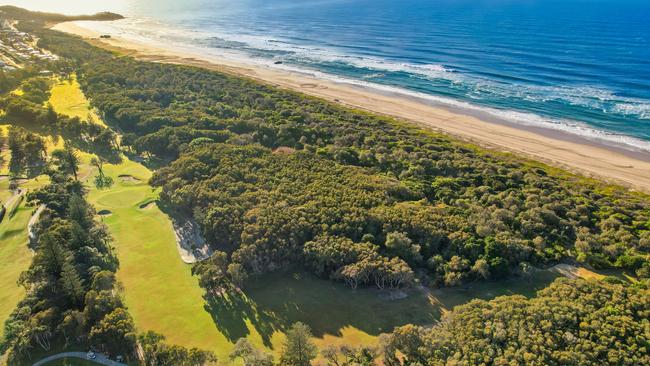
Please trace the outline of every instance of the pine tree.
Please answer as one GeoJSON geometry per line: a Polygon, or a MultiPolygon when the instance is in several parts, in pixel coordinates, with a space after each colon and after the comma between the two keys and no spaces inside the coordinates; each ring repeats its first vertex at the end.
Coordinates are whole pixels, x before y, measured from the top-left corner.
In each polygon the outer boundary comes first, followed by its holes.
{"type": "Polygon", "coordinates": [[[75,304],[81,304],[83,301],[85,290],[84,292],[83,282],[74,266],[67,260],[63,265],[62,269],[60,282],[63,290],[67,297],[75,304]]]}
{"type": "Polygon", "coordinates": [[[296,322],[287,333],[283,351],[280,362],[284,366],[310,366],[312,361],[317,355],[317,348],[311,339],[312,335],[310,329],[306,324],[300,322],[296,322]]]}
{"type": "Polygon", "coordinates": [[[83,227],[86,228],[90,226],[92,220],[90,216],[89,216],[87,204],[83,198],[77,195],[71,195],[68,206],[68,213],[69,217],[83,227]]]}

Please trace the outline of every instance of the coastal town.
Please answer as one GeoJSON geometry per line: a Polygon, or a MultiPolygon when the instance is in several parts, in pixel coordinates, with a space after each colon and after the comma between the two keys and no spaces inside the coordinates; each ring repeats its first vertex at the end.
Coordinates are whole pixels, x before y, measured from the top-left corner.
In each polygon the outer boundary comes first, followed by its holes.
{"type": "Polygon", "coordinates": [[[15,22],[4,18],[0,24],[0,69],[7,71],[13,70],[17,68],[21,68],[32,63],[42,61],[55,61],[59,58],[51,53],[38,47],[37,40],[31,35],[25,32],[21,32],[15,28],[15,22]]]}

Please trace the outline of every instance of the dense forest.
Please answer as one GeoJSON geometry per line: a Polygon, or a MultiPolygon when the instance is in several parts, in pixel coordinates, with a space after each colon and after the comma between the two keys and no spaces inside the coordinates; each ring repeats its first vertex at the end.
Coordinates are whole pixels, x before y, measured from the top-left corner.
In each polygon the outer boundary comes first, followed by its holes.
{"type": "Polygon", "coordinates": [[[564,279],[557,281],[531,299],[520,296],[505,296],[489,301],[475,300],[465,305],[457,307],[450,313],[444,316],[440,324],[430,329],[407,326],[396,329],[394,333],[382,338],[382,352],[386,366],[409,365],[628,365],[646,365],[650,363],[650,322],[650,293],[648,289],[602,281],[568,280],[564,279]]]}
{"type": "Polygon", "coordinates": [[[124,132],[123,146],[162,164],[151,182],[163,187],[163,202],[196,218],[213,249],[227,252],[233,261],[252,274],[300,263],[320,274],[355,284],[375,284],[379,287],[409,285],[414,277],[433,284],[452,285],[478,278],[498,278],[529,267],[571,259],[599,268],[620,267],[647,278],[650,274],[650,204],[646,196],[611,187],[505,154],[486,151],[382,117],[343,108],[329,103],[243,79],[199,68],[143,62],[102,51],[79,40],[50,31],[41,31],[40,45],[75,62],[84,90],[109,123],[124,132]],[[393,280],[385,276],[386,271],[400,273],[393,280]]]}
{"type": "MultiPolygon", "coordinates": [[[[24,96],[5,96],[0,103],[19,127],[11,129],[15,143],[32,147],[21,165],[24,173],[35,166],[49,175],[51,183],[28,196],[32,203],[47,205],[37,228],[34,262],[20,279],[28,294],[6,323],[0,351],[7,351],[13,364],[24,364],[39,347],[46,351],[56,342],[95,346],[106,353],[134,358],[137,343],[144,365],[197,365],[214,361],[212,353],[165,344],[163,336],[150,332],[138,334],[116,288],[115,273],[119,266],[105,228],[97,220],[76,177],[76,160],[70,148],[53,153],[46,165],[36,131],[69,136],[70,144],[114,155],[117,149],[145,158],[145,163],[158,167],[150,183],[162,187],[160,205],[197,221],[216,254],[192,268],[202,286],[216,295],[245,286],[247,277],[296,265],[353,287],[364,286],[391,288],[420,284],[453,286],[469,281],[503,277],[569,259],[601,268],[621,268],[640,278],[639,282],[559,280],[530,299],[520,296],[500,297],[490,301],[477,300],[448,312],[439,323],[428,329],[409,325],[381,336],[377,347],[315,349],[308,326],[297,322],[288,331],[278,364],[288,366],[309,366],[318,354],[331,366],[390,365],[641,365],[650,363],[650,293],[647,286],[650,275],[650,201],[647,196],[589,180],[513,156],[485,150],[390,119],[347,109],[313,98],[228,75],[191,67],[143,62],[95,48],[77,38],[41,28],[38,22],[19,25],[39,36],[39,45],[63,57],[59,64],[47,66],[60,73],[76,71],[84,91],[111,127],[123,134],[119,145],[113,131],[55,114],[45,104],[47,87],[30,72],[20,76],[27,90],[24,96]]],[[[273,357],[241,338],[230,356],[246,365],[274,365],[273,357]]],[[[9,90],[17,75],[2,75],[9,90]]]]}

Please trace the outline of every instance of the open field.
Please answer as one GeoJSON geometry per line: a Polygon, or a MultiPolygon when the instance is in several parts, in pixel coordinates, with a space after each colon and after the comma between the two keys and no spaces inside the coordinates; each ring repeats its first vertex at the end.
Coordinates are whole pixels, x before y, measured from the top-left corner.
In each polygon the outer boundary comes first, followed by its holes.
{"type": "MultiPolygon", "coordinates": [[[[12,218],[6,217],[0,225],[0,257],[3,264],[0,268],[0,324],[3,324],[15,307],[18,302],[23,298],[25,292],[23,288],[18,286],[17,282],[20,274],[23,270],[27,269],[33,256],[27,246],[28,239],[27,234],[27,224],[31,215],[32,208],[21,205],[12,218]]],[[[3,332],[3,328],[0,326],[0,336],[3,332]]]]}
{"type": "Polygon", "coordinates": [[[156,194],[146,182],[151,173],[141,165],[125,159],[120,165],[104,165],[105,174],[113,178],[114,186],[103,190],[91,189],[88,199],[99,212],[104,210],[108,214],[102,219],[112,233],[120,264],[118,278],[123,283],[125,301],[140,330],[154,330],[167,336],[169,341],[185,345],[214,349],[217,344],[225,342],[225,337],[219,337],[212,324],[212,319],[204,310],[203,292],[195,278],[190,275],[190,267],[182,262],[178,253],[172,226],[169,219],[155,204],[141,210],[140,205],[155,198],[156,194]],[[140,182],[124,181],[117,176],[128,174],[141,180],[140,182]]]}
{"type": "Polygon", "coordinates": [[[104,124],[89,104],[80,87],[75,75],[73,74],[70,79],[66,79],[58,80],[51,89],[51,94],[49,102],[54,108],[56,112],[73,117],[78,117],[82,120],[91,120],[97,123],[104,124]]]}

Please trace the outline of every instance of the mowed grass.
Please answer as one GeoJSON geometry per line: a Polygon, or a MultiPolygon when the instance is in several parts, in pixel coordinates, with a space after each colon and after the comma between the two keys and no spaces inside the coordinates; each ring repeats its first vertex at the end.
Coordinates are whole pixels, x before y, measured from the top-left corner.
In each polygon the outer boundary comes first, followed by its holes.
{"type": "MultiPolygon", "coordinates": [[[[24,199],[12,215],[10,211],[11,207],[7,207],[7,212],[3,220],[0,224],[0,267],[0,336],[2,336],[4,323],[20,300],[24,297],[25,292],[23,288],[18,286],[17,282],[21,273],[28,268],[32,260],[32,251],[27,247],[28,241],[27,226],[30,218],[35,208],[26,206],[24,199]]],[[[36,189],[48,182],[46,176],[30,180],[20,187],[28,191],[36,189]]]]}
{"type": "Polygon", "coordinates": [[[168,217],[155,205],[150,205],[145,208],[139,207],[144,203],[156,199],[157,193],[146,183],[151,174],[144,166],[125,159],[120,165],[104,165],[105,174],[113,178],[115,184],[107,189],[99,190],[95,188],[91,189],[88,198],[98,211],[106,210],[111,213],[101,218],[112,234],[120,263],[118,278],[123,285],[125,301],[140,331],[151,330],[164,334],[171,343],[187,346],[193,346],[216,351],[224,349],[228,343],[225,337],[217,331],[210,316],[204,309],[203,291],[198,285],[197,279],[191,276],[190,267],[182,262],[178,253],[172,225],[168,217]],[[125,174],[138,178],[140,182],[124,181],[118,177],[125,174]]]}
{"type": "MultiPolygon", "coordinates": [[[[4,323],[14,309],[16,305],[24,296],[25,292],[23,288],[18,286],[17,282],[21,272],[28,268],[32,259],[32,255],[27,246],[28,239],[26,227],[31,216],[32,208],[25,207],[23,203],[17,210],[15,214],[12,218],[6,217],[0,225],[0,258],[2,261],[0,268],[0,325],[4,323]]],[[[0,326],[0,335],[2,335],[4,329],[0,326]]]]}
{"type": "Polygon", "coordinates": [[[390,299],[391,293],[370,288],[366,289],[351,290],[343,284],[318,278],[311,274],[300,271],[266,274],[249,282],[243,294],[230,296],[226,298],[216,298],[209,301],[209,309],[219,330],[228,337],[231,342],[241,337],[251,337],[277,354],[281,349],[284,333],[292,324],[299,321],[310,325],[317,345],[322,348],[328,345],[341,345],[358,346],[376,344],[378,334],[392,331],[394,327],[410,323],[422,325],[432,324],[440,315],[439,308],[427,298],[426,294],[417,289],[406,290],[400,293],[408,297],[396,299],[390,299]]]}
{"type": "Polygon", "coordinates": [[[78,117],[82,120],[92,120],[97,123],[103,124],[102,120],[95,112],[88,102],[80,87],[75,74],[72,74],[71,79],[65,79],[57,80],[50,92],[51,94],[49,101],[57,113],[63,114],[72,117],[78,117]]]}

